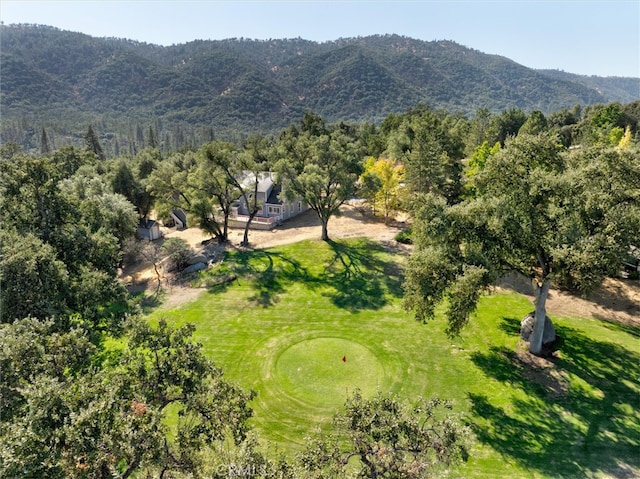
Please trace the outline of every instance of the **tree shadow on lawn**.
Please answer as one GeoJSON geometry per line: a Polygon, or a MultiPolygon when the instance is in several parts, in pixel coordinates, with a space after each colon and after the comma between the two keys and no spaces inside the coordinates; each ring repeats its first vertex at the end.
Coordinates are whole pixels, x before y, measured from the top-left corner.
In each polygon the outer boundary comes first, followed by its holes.
{"type": "MultiPolygon", "coordinates": [[[[269,307],[275,305],[278,301],[278,296],[284,292],[287,284],[294,282],[312,283],[315,279],[298,261],[278,252],[266,250],[246,250],[236,252],[229,260],[228,270],[232,271],[240,283],[247,281],[256,292],[248,299],[263,307],[269,307]]],[[[222,291],[221,287],[217,286],[209,291],[222,291]]],[[[225,284],[224,289],[229,286],[225,284]]]]}
{"type": "Polygon", "coordinates": [[[640,327],[630,324],[626,324],[614,321],[608,318],[603,318],[596,315],[597,318],[601,320],[603,325],[608,329],[616,331],[624,332],[637,338],[640,338],[640,327]]]}
{"type": "Polygon", "coordinates": [[[353,312],[361,310],[379,309],[388,303],[388,294],[399,298],[402,294],[402,270],[391,258],[385,259],[384,255],[388,254],[382,245],[366,240],[344,242],[328,241],[333,253],[333,257],[318,275],[309,272],[300,262],[281,252],[268,250],[248,250],[235,252],[224,261],[224,268],[209,274],[212,284],[209,288],[210,293],[224,291],[236,280],[241,284],[248,283],[255,293],[248,299],[263,307],[269,307],[276,304],[280,295],[286,291],[288,285],[298,282],[313,290],[318,290],[338,307],[353,312]],[[224,278],[231,274],[234,281],[219,281],[215,278],[224,278]]]}
{"type": "MultiPolygon", "coordinates": [[[[616,344],[595,340],[572,328],[555,326],[562,340],[559,357],[538,358],[526,352],[517,352],[501,347],[492,348],[489,352],[472,354],[472,361],[487,375],[525,393],[526,398],[513,398],[507,406],[494,406],[488,396],[481,394],[469,394],[474,419],[471,425],[478,439],[503,455],[510,457],[529,470],[535,470],[554,478],[593,477],[598,472],[621,478],[636,477],[640,469],[640,416],[638,409],[640,394],[637,375],[640,355],[616,344]]],[[[505,317],[503,329],[513,330],[520,321],[505,317]]]]}
{"type": "Polygon", "coordinates": [[[362,310],[375,310],[384,307],[389,301],[388,296],[402,297],[402,270],[394,261],[384,259],[383,255],[387,253],[382,245],[362,238],[363,240],[344,242],[328,241],[329,246],[333,249],[334,257],[326,268],[324,274],[321,278],[321,282],[331,287],[329,291],[325,293],[337,307],[354,312],[362,310]]]}

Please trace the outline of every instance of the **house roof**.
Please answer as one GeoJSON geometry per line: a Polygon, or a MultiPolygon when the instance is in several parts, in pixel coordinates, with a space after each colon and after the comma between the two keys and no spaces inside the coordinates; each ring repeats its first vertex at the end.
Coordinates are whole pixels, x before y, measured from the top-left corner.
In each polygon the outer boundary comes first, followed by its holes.
{"type": "Polygon", "coordinates": [[[139,225],[138,226],[139,228],[150,229],[156,224],[156,221],[154,220],[141,218],[139,221],[139,225]]]}
{"type": "MultiPolygon", "coordinates": [[[[274,175],[272,172],[264,171],[258,173],[258,193],[267,193],[273,186],[275,182],[274,175]]],[[[255,178],[254,173],[250,171],[243,171],[241,175],[237,180],[244,189],[253,189],[255,178]]]]}
{"type": "Polygon", "coordinates": [[[186,223],[187,219],[186,217],[186,213],[181,209],[173,209],[172,212],[173,215],[177,218],[183,223],[186,223]]]}

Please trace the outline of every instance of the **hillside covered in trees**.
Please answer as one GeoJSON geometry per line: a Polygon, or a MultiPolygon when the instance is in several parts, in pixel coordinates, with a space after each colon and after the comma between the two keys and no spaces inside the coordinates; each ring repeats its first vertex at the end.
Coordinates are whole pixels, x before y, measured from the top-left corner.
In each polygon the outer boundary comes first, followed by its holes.
{"type": "Polygon", "coordinates": [[[52,146],[81,143],[88,124],[94,124],[109,156],[135,152],[145,145],[170,150],[217,139],[237,140],[247,133],[273,133],[300,119],[305,111],[313,110],[329,121],[381,122],[388,114],[403,112],[419,103],[455,114],[472,115],[481,108],[496,113],[515,108],[528,112],[538,110],[546,114],[566,108],[613,102],[630,103],[640,98],[640,79],[584,77],[557,71],[536,71],[499,56],[486,54],[449,41],[429,42],[393,35],[341,39],[321,44],[301,39],[196,41],[166,47],[114,38],[98,38],[45,26],[11,25],[0,27],[2,83],[2,142],[15,142],[27,150],[36,149],[42,127],[47,129],[52,146]]]}

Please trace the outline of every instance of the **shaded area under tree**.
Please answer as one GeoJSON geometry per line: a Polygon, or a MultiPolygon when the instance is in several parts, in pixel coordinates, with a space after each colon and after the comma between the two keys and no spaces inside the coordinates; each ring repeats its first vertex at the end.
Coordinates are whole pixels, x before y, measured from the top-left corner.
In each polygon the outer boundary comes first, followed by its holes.
{"type": "MultiPolygon", "coordinates": [[[[472,361],[489,377],[508,384],[522,392],[522,396],[511,400],[509,409],[491,403],[487,395],[475,393],[469,394],[474,416],[471,425],[478,440],[530,470],[558,478],[592,477],[599,473],[618,478],[634,478],[640,469],[640,415],[637,408],[640,389],[633,374],[640,362],[640,354],[613,343],[595,340],[572,328],[557,325],[558,335],[563,339],[560,352],[544,364],[531,362],[532,356],[515,352],[505,348],[495,348],[486,353],[472,354],[472,361]],[[587,464],[582,464],[572,459],[586,455],[594,458],[587,464]]],[[[505,317],[501,328],[515,335],[519,330],[519,320],[505,317]]]]}

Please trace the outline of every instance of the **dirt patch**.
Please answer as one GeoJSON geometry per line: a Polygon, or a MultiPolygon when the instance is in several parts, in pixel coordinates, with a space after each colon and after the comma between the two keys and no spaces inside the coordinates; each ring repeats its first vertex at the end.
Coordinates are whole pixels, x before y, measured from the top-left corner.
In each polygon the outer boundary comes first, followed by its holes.
{"type": "Polygon", "coordinates": [[[166,293],[166,297],[162,304],[162,309],[174,309],[185,304],[196,300],[205,290],[201,288],[193,288],[181,285],[175,284],[174,285],[170,285],[166,293]]]}
{"type": "MultiPolygon", "coordinates": [[[[593,318],[635,327],[640,327],[640,285],[638,281],[621,279],[607,278],[600,287],[584,297],[579,296],[562,290],[552,289],[546,303],[547,313],[552,316],[580,317],[593,318]]],[[[513,290],[525,295],[533,301],[532,287],[530,281],[525,277],[512,274],[502,279],[498,286],[500,288],[513,290]]]]}
{"type": "MultiPolygon", "coordinates": [[[[328,232],[331,239],[338,239],[364,237],[379,241],[392,241],[394,236],[408,226],[402,219],[393,221],[386,224],[380,218],[374,218],[357,205],[344,205],[341,209],[341,215],[330,219],[328,225],[328,232]]],[[[249,236],[250,246],[254,248],[265,248],[288,244],[310,239],[321,239],[321,223],[315,212],[309,210],[269,231],[250,231],[249,236]]],[[[243,236],[243,231],[234,229],[229,236],[230,242],[235,245],[239,245],[243,236]]]]}
{"type": "MultiPolygon", "coordinates": [[[[554,289],[550,293],[547,303],[547,311],[552,316],[585,317],[600,319],[635,327],[640,327],[640,284],[636,281],[617,279],[607,279],[600,288],[584,298],[554,289]]],[[[408,226],[404,218],[386,224],[380,219],[372,217],[356,204],[349,204],[341,207],[341,216],[331,218],[328,225],[329,236],[333,239],[364,237],[381,242],[391,249],[407,253],[411,248],[396,242],[393,237],[408,226]]],[[[250,247],[258,249],[293,243],[309,239],[319,239],[321,235],[321,224],[315,212],[310,210],[269,231],[251,230],[249,234],[250,247]]],[[[127,270],[122,276],[132,291],[142,291],[156,286],[154,270],[147,264],[143,264],[127,270]]],[[[163,286],[166,292],[166,299],[162,306],[174,308],[185,302],[194,300],[202,291],[171,283],[170,278],[163,277],[163,286]]],[[[181,231],[165,229],[165,238],[175,237],[183,239],[196,250],[202,249],[202,242],[209,239],[199,228],[191,228],[181,231]]],[[[517,291],[527,296],[533,301],[531,285],[527,278],[511,275],[502,281],[498,287],[517,291]]],[[[230,229],[228,247],[239,248],[243,235],[243,229],[230,229]]]]}
{"type": "Polygon", "coordinates": [[[529,353],[525,342],[520,342],[514,354],[513,362],[527,382],[541,386],[551,398],[559,398],[567,395],[570,382],[568,376],[567,372],[557,367],[555,363],[555,355],[550,355],[545,357],[534,355],[529,353]]]}

